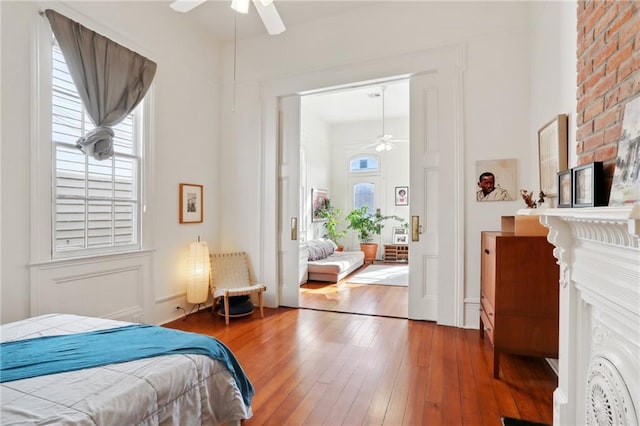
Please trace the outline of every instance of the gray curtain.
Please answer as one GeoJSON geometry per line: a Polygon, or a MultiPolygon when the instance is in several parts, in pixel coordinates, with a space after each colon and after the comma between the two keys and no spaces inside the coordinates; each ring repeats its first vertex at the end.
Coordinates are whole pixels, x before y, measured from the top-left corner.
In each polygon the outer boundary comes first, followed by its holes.
{"type": "Polygon", "coordinates": [[[62,52],[80,97],[96,128],[80,138],[76,144],[81,150],[99,160],[107,159],[113,156],[113,127],[122,121],[143,99],[150,86],[155,74],[157,66],[154,62],[77,23],[48,8],[45,12],[62,52]]]}

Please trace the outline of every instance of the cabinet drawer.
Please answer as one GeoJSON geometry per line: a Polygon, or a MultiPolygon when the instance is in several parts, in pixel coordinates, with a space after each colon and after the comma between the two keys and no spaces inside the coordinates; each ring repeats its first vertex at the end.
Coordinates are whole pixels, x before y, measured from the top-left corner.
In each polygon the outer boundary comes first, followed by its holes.
{"type": "Polygon", "coordinates": [[[484,328],[484,334],[488,336],[490,341],[493,346],[495,346],[494,335],[494,326],[493,322],[486,314],[484,310],[481,310],[480,313],[482,324],[484,328]]]}
{"type": "Polygon", "coordinates": [[[489,318],[492,325],[495,323],[495,310],[491,302],[486,296],[484,292],[482,292],[481,299],[481,312],[484,312],[487,317],[489,318]]]}
{"type": "Polygon", "coordinates": [[[496,240],[494,235],[482,233],[481,256],[481,285],[483,296],[487,298],[493,307],[495,304],[496,271],[496,240]]]}

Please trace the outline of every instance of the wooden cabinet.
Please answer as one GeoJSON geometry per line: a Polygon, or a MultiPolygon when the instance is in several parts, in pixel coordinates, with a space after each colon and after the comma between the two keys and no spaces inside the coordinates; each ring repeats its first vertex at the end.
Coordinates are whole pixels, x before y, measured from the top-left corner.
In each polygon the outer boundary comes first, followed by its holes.
{"type": "Polygon", "coordinates": [[[409,246],[401,244],[385,244],[384,247],[384,251],[383,262],[408,262],[409,246]]]}
{"type": "Polygon", "coordinates": [[[506,232],[482,232],[481,255],[481,286],[480,337],[487,335],[493,346],[494,352],[494,377],[499,378],[499,353],[506,353],[557,358],[558,354],[559,282],[559,268],[553,255],[553,247],[544,236],[519,236],[506,232]]]}

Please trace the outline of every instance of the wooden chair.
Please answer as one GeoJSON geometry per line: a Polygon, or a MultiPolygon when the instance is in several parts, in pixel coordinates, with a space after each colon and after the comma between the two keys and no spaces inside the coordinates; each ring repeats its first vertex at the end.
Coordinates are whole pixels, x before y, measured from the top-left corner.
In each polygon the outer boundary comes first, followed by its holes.
{"type": "MultiPolygon", "coordinates": [[[[266,289],[265,284],[252,284],[250,280],[249,265],[245,251],[244,252],[228,253],[210,254],[211,266],[211,292],[214,299],[214,310],[219,298],[223,298],[224,307],[225,323],[229,325],[229,298],[233,296],[237,296],[257,294],[261,317],[264,318],[263,309],[263,293],[266,289]]],[[[252,310],[243,315],[251,314],[252,310]]]]}

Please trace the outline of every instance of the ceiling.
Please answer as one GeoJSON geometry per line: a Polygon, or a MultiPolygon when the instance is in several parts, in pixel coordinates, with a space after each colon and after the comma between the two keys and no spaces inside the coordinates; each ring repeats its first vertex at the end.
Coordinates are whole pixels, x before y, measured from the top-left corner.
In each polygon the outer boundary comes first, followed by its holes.
{"type": "MultiPolygon", "coordinates": [[[[281,37],[298,26],[312,21],[350,12],[362,8],[375,6],[385,2],[381,1],[358,0],[354,1],[312,0],[274,0],[275,5],[287,29],[282,35],[269,36],[254,6],[250,5],[248,14],[240,14],[231,9],[231,0],[208,0],[187,13],[181,14],[191,25],[197,25],[206,33],[225,43],[233,42],[234,38],[234,15],[237,20],[237,38],[260,37],[281,37]]],[[[329,123],[338,123],[382,119],[382,106],[380,98],[368,96],[375,92],[380,93],[380,84],[376,85],[331,91],[305,96],[304,105],[318,117],[329,123]]],[[[385,83],[385,117],[389,118],[409,116],[409,92],[408,83],[405,79],[403,85],[396,82],[385,83]]]]}
{"type": "Polygon", "coordinates": [[[356,121],[378,120],[382,118],[382,100],[380,95],[382,84],[385,88],[385,118],[409,117],[409,79],[382,83],[350,89],[342,89],[303,96],[303,107],[326,122],[332,124],[356,121]]]}
{"type": "MultiPolygon", "coordinates": [[[[185,14],[190,21],[199,25],[222,42],[231,42],[234,38],[234,13],[237,20],[237,38],[239,39],[261,35],[268,36],[254,6],[250,5],[248,14],[237,13],[230,8],[231,0],[208,0],[185,14]]],[[[383,3],[379,1],[368,1],[360,0],[356,1],[312,0],[274,0],[275,5],[287,29],[312,21],[337,15],[357,9],[383,3]]]]}

